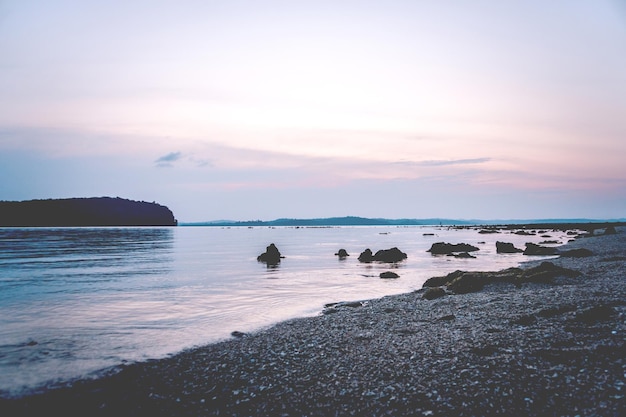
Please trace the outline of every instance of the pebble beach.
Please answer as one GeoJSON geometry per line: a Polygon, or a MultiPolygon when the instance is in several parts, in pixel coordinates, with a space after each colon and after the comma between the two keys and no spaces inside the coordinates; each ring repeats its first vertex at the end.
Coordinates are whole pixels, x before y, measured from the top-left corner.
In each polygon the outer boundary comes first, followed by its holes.
{"type": "MultiPolygon", "coordinates": [[[[333,303],[319,316],[290,320],[252,334],[234,332],[231,340],[189,350],[168,358],[124,366],[94,380],[76,381],[69,385],[17,398],[0,398],[0,415],[7,416],[249,416],[578,416],[621,416],[626,415],[626,227],[617,227],[617,233],[574,239],[559,250],[588,249],[587,256],[551,258],[552,265],[575,272],[526,283],[495,279],[476,292],[456,293],[444,288],[436,299],[425,298],[426,289],[379,299],[333,303]]],[[[542,264],[531,258],[520,268],[526,271],[542,264]]]]}

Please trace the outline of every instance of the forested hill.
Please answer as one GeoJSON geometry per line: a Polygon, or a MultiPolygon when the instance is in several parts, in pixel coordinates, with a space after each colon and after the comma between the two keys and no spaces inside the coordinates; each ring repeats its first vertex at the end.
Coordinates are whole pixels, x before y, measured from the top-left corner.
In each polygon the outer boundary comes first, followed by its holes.
{"type": "Polygon", "coordinates": [[[56,199],[19,201],[0,201],[0,226],[8,227],[81,226],[174,226],[178,223],[171,210],[164,206],[154,203],[134,201],[120,198],[102,197],[86,198],[56,199]]]}

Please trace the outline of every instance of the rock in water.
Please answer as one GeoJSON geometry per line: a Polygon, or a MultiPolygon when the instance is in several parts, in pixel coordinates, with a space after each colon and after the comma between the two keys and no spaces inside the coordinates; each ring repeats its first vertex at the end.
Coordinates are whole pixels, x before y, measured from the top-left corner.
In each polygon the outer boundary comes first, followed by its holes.
{"type": "Polygon", "coordinates": [[[525,255],[556,255],[559,253],[558,249],[552,247],[548,247],[542,246],[532,243],[526,243],[526,248],[523,253],[525,255]]]}
{"type": "Polygon", "coordinates": [[[257,257],[257,261],[265,263],[269,265],[277,265],[283,257],[273,242],[270,245],[266,247],[266,252],[262,253],[257,257]]]}
{"type": "Polygon", "coordinates": [[[371,250],[368,248],[360,254],[358,258],[359,261],[365,263],[371,263],[374,259],[374,257],[371,250]]]}
{"type": "Polygon", "coordinates": [[[441,242],[437,242],[432,244],[430,249],[427,251],[434,255],[440,255],[444,254],[446,255],[451,254],[457,252],[467,252],[478,251],[480,248],[467,244],[463,243],[457,244],[453,244],[441,242]]]}
{"type": "Polygon", "coordinates": [[[394,263],[399,262],[407,258],[407,254],[401,251],[396,247],[392,247],[394,248],[383,250],[378,250],[374,256],[374,260],[379,262],[394,263]]]}
{"type": "Polygon", "coordinates": [[[378,276],[383,279],[392,279],[399,278],[399,276],[398,274],[391,271],[385,271],[387,272],[383,272],[378,276]]]}
{"type": "Polygon", "coordinates": [[[349,255],[345,249],[340,249],[335,255],[339,257],[340,259],[344,259],[349,255]]]}
{"type": "Polygon", "coordinates": [[[512,243],[496,241],[496,247],[497,253],[522,253],[523,251],[524,250],[515,247],[512,243]]]}

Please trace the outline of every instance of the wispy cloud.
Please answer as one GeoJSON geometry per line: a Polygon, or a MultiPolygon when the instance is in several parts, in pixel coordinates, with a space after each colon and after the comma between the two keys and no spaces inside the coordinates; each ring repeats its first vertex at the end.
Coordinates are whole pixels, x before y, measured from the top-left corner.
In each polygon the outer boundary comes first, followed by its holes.
{"type": "Polygon", "coordinates": [[[489,162],[493,159],[485,156],[481,158],[464,159],[446,160],[436,160],[414,161],[400,161],[396,163],[406,165],[427,166],[429,167],[438,166],[463,165],[474,164],[480,164],[489,162]]]}
{"type": "Polygon", "coordinates": [[[169,167],[173,166],[173,163],[177,161],[182,157],[182,153],[180,152],[171,152],[158,158],[155,162],[156,166],[159,167],[169,167]]]}

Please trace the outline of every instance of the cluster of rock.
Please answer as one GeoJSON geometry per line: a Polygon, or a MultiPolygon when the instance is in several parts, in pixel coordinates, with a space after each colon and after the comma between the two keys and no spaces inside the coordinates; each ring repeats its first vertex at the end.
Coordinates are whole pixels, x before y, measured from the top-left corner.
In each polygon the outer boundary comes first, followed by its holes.
{"type": "Polygon", "coordinates": [[[557,266],[550,262],[545,261],[536,267],[524,270],[520,268],[510,268],[495,272],[470,272],[458,270],[451,273],[445,276],[429,278],[422,286],[427,289],[423,294],[423,298],[428,299],[434,299],[451,293],[456,294],[463,294],[475,292],[482,290],[485,285],[497,282],[504,282],[513,284],[519,287],[525,283],[552,283],[555,278],[560,276],[569,277],[575,277],[581,274],[577,271],[557,266]]]}
{"type": "Polygon", "coordinates": [[[463,243],[457,244],[453,244],[441,242],[437,242],[432,244],[430,249],[427,251],[434,255],[451,255],[455,253],[465,253],[477,251],[479,250],[479,248],[468,244],[463,243]]]}
{"type": "Polygon", "coordinates": [[[390,248],[392,249],[378,250],[374,255],[369,247],[359,255],[358,260],[363,263],[379,262],[390,263],[396,263],[401,261],[407,259],[407,254],[403,252],[396,247],[390,248]]]}

